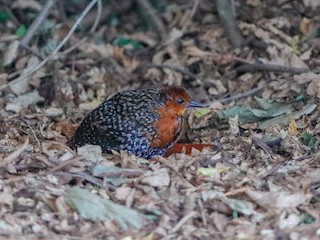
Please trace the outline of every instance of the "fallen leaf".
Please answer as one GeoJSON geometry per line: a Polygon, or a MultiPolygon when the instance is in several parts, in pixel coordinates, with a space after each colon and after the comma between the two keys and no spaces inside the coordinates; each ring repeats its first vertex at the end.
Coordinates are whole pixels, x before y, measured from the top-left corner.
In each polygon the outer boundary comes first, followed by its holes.
{"type": "Polygon", "coordinates": [[[217,173],[224,173],[228,171],[230,169],[226,168],[216,168],[208,167],[210,168],[199,167],[197,171],[197,175],[210,176],[211,176],[217,173]]]}
{"type": "MultiPolygon", "coordinates": [[[[27,76],[23,79],[18,82],[14,83],[15,84],[10,85],[11,90],[17,95],[19,95],[26,92],[27,91],[29,86],[29,82],[32,76],[33,75],[28,75],[30,76],[27,76]]],[[[21,76],[28,73],[30,71],[37,66],[40,62],[38,58],[34,56],[32,56],[29,60],[26,68],[22,71],[21,76]]]]}
{"type": "Polygon", "coordinates": [[[302,117],[303,115],[307,115],[311,113],[317,108],[317,104],[309,104],[305,106],[300,110],[287,115],[284,115],[261,122],[258,124],[258,128],[261,129],[265,129],[272,126],[273,125],[278,124],[282,126],[287,126],[289,123],[291,119],[298,119],[302,117]]]}
{"type": "Polygon", "coordinates": [[[297,128],[297,124],[295,120],[290,120],[289,126],[288,129],[289,134],[294,136],[298,134],[297,128]]]}
{"type": "Polygon", "coordinates": [[[147,172],[142,176],[140,181],[143,183],[153,187],[157,187],[162,188],[160,187],[165,187],[169,186],[170,182],[170,177],[168,173],[168,169],[167,168],[163,168],[153,172],[149,171],[147,172]]]}
{"type": "Polygon", "coordinates": [[[287,208],[291,207],[294,208],[306,202],[311,199],[312,195],[308,193],[298,192],[292,193],[284,191],[266,192],[262,192],[253,190],[249,190],[245,193],[251,198],[259,205],[264,208],[271,208],[269,207],[278,208],[287,208]]]}
{"type": "Polygon", "coordinates": [[[11,64],[16,58],[18,53],[19,45],[19,41],[15,40],[10,44],[5,52],[4,51],[3,58],[3,66],[7,66],[11,64]]]}
{"type": "Polygon", "coordinates": [[[68,188],[65,194],[65,200],[68,205],[79,213],[81,217],[94,221],[115,221],[119,225],[122,230],[127,230],[132,227],[138,229],[142,228],[145,224],[145,221],[142,215],[140,215],[137,211],[115,203],[96,194],[92,193],[88,190],[77,187],[68,188]]]}
{"type": "Polygon", "coordinates": [[[18,113],[24,108],[26,108],[30,105],[38,103],[44,101],[44,98],[39,95],[38,91],[34,91],[18,96],[18,97],[13,99],[9,102],[6,105],[6,110],[8,111],[12,111],[18,113]]]}
{"type": "Polygon", "coordinates": [[[87,145],[85,145],[81,147],[77,148],[77,153],[82,156],[88,161],[93,162],[95,163],[100,161],[104,159],[102,156],[102,151],[101,146],[95,145],[85,144],[87,145]]]}

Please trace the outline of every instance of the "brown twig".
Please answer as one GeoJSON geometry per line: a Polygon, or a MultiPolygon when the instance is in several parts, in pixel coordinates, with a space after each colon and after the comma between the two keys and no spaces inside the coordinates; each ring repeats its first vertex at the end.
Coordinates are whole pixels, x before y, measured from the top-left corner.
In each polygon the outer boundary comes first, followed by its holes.
{"type": "Polygon", "coordinates": [[[221,21],[228,38],[231,43],[233,47],[237,48],[241,47],[243,40],[243,38],[239,29],[236,23],[234,5],[234,1],[232,0],[218,0],[217,3],[217,10],[221,21]]]}
{"type": "Polygon", "coordinates": [[[242,98],[247,97],[256,93],[263,89],[266,86],[264,85],[257,87],[245,92],[237,94],[233,96],[228,97],[221,99],[217,100],[221,103],[225,103],[228,102],[242,98]]]}
{"type": "Polygon", "coordinates": [[[14,165],[14,167],[16,171],[20,171],[32,169],[45,169],[46,167],[42,165],[36,164],[16,164],[18,165],[14,165]]]}
{"type": "Polygon", "coordinates": [[[260,139],[258,137],[252,136],[252,143],[257,146],[258,146],[264,150],[269,156],[274,157],[274,153],[270,147],[260,139]]]}
{"type": "Polygon", "coordinates": [[[197,213],[195,211],[191,211],[190,213],[186,215],[182,218],[180,220],[174,227],[170,230],[169,231],[170,234],[177,232],[189,219],[191,219],[197,215],[197,213]]]}
{"type": "Polygon", "coordinates": [[[246,186],[238,188],[235,189],[232,189],[225,193],[224,196],[229,197],[241,194],[246,192],[251,189],[250,187],[246,186]]]}
{"type": "Polygon", "coordinates": [[[138,177],[144,174],[144,171],[140,170],[128,169],[124,169],[120,172],[116,172],[102,173],[96,176],[101,177],[115,177],[119,176],[132,178],[137,177],[138,177]]]}
{"type": "MultiPolygon", "coordinates": [[[[53,175],[64,176],[68,176],[80,178],[92,183],[100,187],[103,187],[105,185],[104,181],[98,178],[92,176],[84,172],[74,173],[58,172],[54,172],[56,173],[52,173],[53,175]]],[[[107,187],[112,190],[116,190],[116,187],[112,185],[107,183],[107,187]]]]}
{"type": "Polygon", "coordinates": [[[206,227],[208,225],[206,217],[205,212],[201,198],[198,198],[197,201],[200,211],[203,225],[206,227]]]}
{"type": "Polygon", "coordinates": [[[313,155],[304,156],[294,159],[296,161],[302,161],[314,158],[315,156],[315,154],[311,154],[313,155]]]}
{"type": "Polygon", "coordinates": [[[272,168],[264,172],[259,176],[261,178],[259,179],[264,179],[276,172],[281,166],[281,164],[277,163],[275,164],[271,167],[272,168]]]}
{"type": "Polygon", "coordinates": [[[57,0],[47,0],[40,13],[39,14],[32,23],[29,28],[26,34],[21,40],[20,44],[24,46],[28,46],[31,40],[35,33],[46,18],[48,15],[51,8],[56,4],[57,0]]]}
{"type": "Polygon", "coordinates": [[[98,0],[97,3],[97,11],[95,20],[90,30],[90,33],[93,34],[97,27],[100,22],[101,18],[102,10],[102,4],[101,0],[98,0]]]}
{"type": "Polygon", "coordinates": [[[194,0],[194,3],[191,11],[189,15],[187,20],[184,23],[182,27],[182,32],[185,32],[188,24],[190,23],[196,12],[198,8],[199,2],[199,0],[194,0]]]}
{"type": "Polygon", "coordinates": [[[158,36],[162,39],[164,39],[166,36],[166,30],[165,26],[162,21],[157,15],[157,14],[151,5],[148,0],[136,0],[136,2],[141,9],[142,11],[151,23],[153,26],[158,36]]]}
{"type": "Polygon", "coordinates": [[[239,73],[248,72],[258,72],[263,71],[274,72],[278,72],[296,74],[300,74],[304,73],[309,72],[309,69],[306,69],[293,67],[281,65],[269,64],[258,63],[255,63],[251,64],[245,64],[240,66],[235,70],[239,73]]]}
{"type": "Polygon", "coordinates": [[[64,161],[57,166],[49,170],[46,174],[51,174],[64,168],[69,165],[79,161],[85,158],[82,156],[78,156],[73,158],[72,158],[68,160],[64,161]]]}
{"type": "Polygon", "coordinates": [[[35,132],[31,126],[28,122],[26,122],[33,135],[36,140],[39,147],[40,149],[42,145],[40,141],[35,132]]]}

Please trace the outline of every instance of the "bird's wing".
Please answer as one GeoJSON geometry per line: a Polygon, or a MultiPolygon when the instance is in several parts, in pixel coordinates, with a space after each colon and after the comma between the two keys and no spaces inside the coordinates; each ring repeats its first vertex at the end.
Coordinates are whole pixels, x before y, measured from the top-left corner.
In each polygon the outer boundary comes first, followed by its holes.
{"type": "Polygon", "coordinates": [[[100,106],[88,114],[84,119],[75,133],[73,140],[76,146],[80,146],[86,144],[92,144],[99,145],[103,147],[104,150],[108,150],[113,149],[117,150],[117,146],[121,145],[121,136],[122,132],[117,129],[116,126],[119,125],[117,118],[114,118],[114,112],[112,108],[107,105],[103,106],[100,106]],[[111,148],[109,149],[104,149],[105,148],[111,148]]]}

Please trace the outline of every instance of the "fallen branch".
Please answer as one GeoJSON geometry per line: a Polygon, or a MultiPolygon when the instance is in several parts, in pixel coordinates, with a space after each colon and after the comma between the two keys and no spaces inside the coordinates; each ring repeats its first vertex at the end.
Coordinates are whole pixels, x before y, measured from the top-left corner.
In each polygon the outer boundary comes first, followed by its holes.
{"type": "Polygon", "coordinates": [[[242,65],[235,70],[239,73],[250,72],[258,72],[263,71],[274,72],[278,72],[296,74],[300,74],[309,72],[309,69],[299,68],[281,65],[269,64],[258,63],[255,63],[251,64],[246,64],[242,65]]]}
{"type": "Polygon", "coordinates": [[[84,159],[84,157],[82,156],[76,156],[78,157],[74,157],[68,160],[62,162],[57,166],[49,170],[46,174],[51,174],[60,170],[64,169],[65,167],[70,165],[74,163],[84,159]]]}
{"type": "Polygon", "coordinates": [[[242,98],[247,97],[256,93],[263,89],[266,86],[265,85],[257,87],[245,92],[237,94],[233,96],[228,97],[221,99],[217,100],[221,103],[224,103],[228,102],[242,98]]]}
{"type": "Polygon", "coordinates": [[[182,32],[184,33],[186,31],[188,23],[189,24],[190,24],[198,8],[199,4],[199,0],[194,0],[194,3],[191,11],[189,15],[187,20],[184,23],[182,27],[182,32]]]}
{"type": "Polygon", "coordinates": [[[263,149],[269,156],[273,158],[275,155],[271,148],[267,144],[257,137],[256,136],[252,136],[252,142],[254,145],[259,147],[263,149]]]}
{"type": "Polygon", "coordinates": [[[243,38],[239,29],[236,23],[235,17],[234,2],[233,0],[218,0],[217,3],[217,10],[221,21],[227,36],[233,47],[237,48],[241,47],[243,40],[243,38]]]}

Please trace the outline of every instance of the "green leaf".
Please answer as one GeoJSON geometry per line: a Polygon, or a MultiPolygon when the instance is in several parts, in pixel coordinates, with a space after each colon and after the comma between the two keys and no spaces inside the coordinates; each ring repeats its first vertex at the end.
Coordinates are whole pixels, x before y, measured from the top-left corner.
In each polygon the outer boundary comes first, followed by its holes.
{"type": "Polygon", "coordinates": [[[316,143],[316,138],[313,134],[309,133],[304,133],[304,134],[301,138],[302,143],[307,146],[311,148],[314,148],[316,143]]]}
{"type": "Polygon", "coordinates": [[[235,199],[231,198],[226,198],[222,199],[224,203],[226,203],[232,210],[238,212],[236,213],[241,213],[245,215],[250,215],[255,213],[254,206],[251,202],[244,200],[235,199]]]}
{"type": "Polygon", "coordinates": [[[137,211],[115,203],[110,200],[104,198],[85,189],[77,187],[72,187],[67,190],[65,194],[65,202],[79,213],[81,217],[91,220],[96,221],[115,221],[119,225],[122,230],[127,230],[132,227],[138,229],[142,228],[145,224],[145,219],[137,211]]]}
{"type": "Polygon", "coordinates": [[[283,114],[287,114],[291,112],[292,111],[292,107],[288,104],[284,103],[275,102],[261,98],[255,97],[255,99],[260,107],[262,109],[266,111],[267,111],[269,117],[275,117],[279,116],[283,114]]]}
{"type": "Polygon", "coordinates": [[[54,28],[56,25],[54,21],[46,19],[46,20],[42,22],[42,23],[39,27],[37,33],[37,35],[46,35],[50,33],[54,28]]]}
{"type": "Polygon", "coordinates": [[[319,27],[316,31],[316,37],[319,38],[320,36],[320,29],[319,27]]]}
{"type": "Polygon", "coordinates": [[[21,25],[16,29],[15,34],[15,35],[19,37],[23,37],[27,31],[27,29],[25,25],[23,24],[21,25]]]}
{"type": "Polygon", "coordinates": [[[197,109],[195,112],[195,117],[199,119],[203,117],[209,113],[210,111],[209,109],[205,108],[199,108],[201,109],[197,109]]]}
{"type": "Polygon", "coordinates": [[[223,120],[227,120],[236,116],[239,116],[239,121],[242,123],[256,122],[258,121],[269,117],[268,113],[266,111],[257,109],[253,109],[245,106],[235,106],[233,107],[228,109],[222,110],[217,112],[218,117],[223,120]]]}
{"type": "Polygon", "coordinates": [[[54,39],[50,39],[48,40],[47,40],[45,45],[41,48],[41,51],[46,54],[50,54],[55,50],[59,43],[58,40],[54,39]]]}
{"type": "Polygon", "coordinates": [[[9,18],[10,20],[11,14],[11,13],[7,11],[3,10],[1,11],[0,12],[0,21],[1,23],[6,22],[9,18]]]}
{"type": "Polygon", "coordinates": [[[238,219],[239,217],[239,212],[237,210],[233,210],[233,219],[238,219]]]}
{"type": "Polygon", "coordinates": [[[144,216],[148,219],[152,221],[156,221],[159,220],[159,219],[162,214],[162,212],[158,210],[152,209],[148,209],[145,213],[144,211],[144,216]]]}
{"type": "Polygon", "coordinates": [[[303,213],[301,216],[301,223],[306,224],[311,224],[315,222],[315,220],[311,215],[307,213],[303,213]]]}
{"type": "Polygon", "coordinates": [[[259,123],[258,126],[259,129],[265,129],[273,125],[278,124],[282,126],[287,126],[292,119],[295,120],[300,118],[304,115],[307,115],[311,113],[316,109],[317,105],[318,104],[311,104],[307,105],[300,110],[292,113],[290,114],[284,115],[267,120],[259,123]]]}
{"type": "Polygon", "coordinates": [[[112,43],[115,45],[117,45],[121,47],[128,47],[135,50],[140,49],[143,47],[141,43],[139,41],[132,39],[119,37],[119,38],[114,39],[112,43]]]}
{"type": "Polygon", "coordinates": [[[304,94],[299,94],[301,95],[296,96],[295,100],[298,101],[303,101],[305,98],[304,94]]]}
{"type": "Polygon", "coordinates": [[[120,19],[119,18],[116,14],[111,13],[111,15],[110,13],[106,20],[107,24],[114,28],[120,25],[121,23],[120,19]]]}
{"type": "Polygon", "coordinates": [[[168,4],[167,1],[163,0],[159,1],[160,0],[151,0],[151,5],[152,3],[153,8],[162,13],[165,12],[168,4]]]}
{"type": "Polygon", "coordinates": [[[93,176],[102,177],[106,176],[106,174],[114,174],[118,176],[106,177],[105,180],[116,186],[120,186],[120,185],[128,182],[131,181],[130,179],[126,177],[122,177],[121,174],[123,171],[123,169],[118,167],[107,167],[103,165],[99,164],[97,164],[92,170],[92,174],[93,176]]]}

